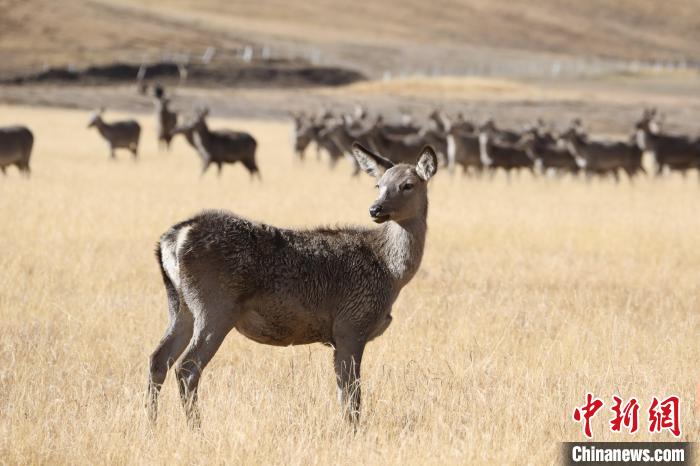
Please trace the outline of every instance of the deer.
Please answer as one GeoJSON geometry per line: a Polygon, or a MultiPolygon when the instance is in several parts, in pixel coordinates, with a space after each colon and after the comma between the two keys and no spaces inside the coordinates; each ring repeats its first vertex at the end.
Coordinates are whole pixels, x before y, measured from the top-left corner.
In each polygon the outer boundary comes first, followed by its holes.
{"type": "Polygon", "coordinates": [[[653,152],[656,163],[656,176],[660,176],[665,168],[681,171],[684,175],[688,169],[700,168],[700,139],[692,139],[688,137],[668,134],[662,134],[655,119],[657,113],[656,109],[645,110],[642,117],[635,125],[637,146],[642,150],[653,152]]]}
{"type": "Polygon", "coordinates": [[[29,163],[34,142],[33,132],[24,126],[17,125],[13,126],[0,127],[0,170],[5,176],[7,167],[14,165],[25,177],[29,177],[31,172],[29,163]]]}
{"type": "Polygon", "coordinates": [[[618,171],[622,168],[627,174],[631,181],[639,172],[646,173],[642,165],[642,159],[643,151],[634,142],[634,137],[630,138],[630,142],[620,141],[601,141],[589,140],[581,130],[580,127],[572,126],[562,136],[571,154],[575,159],[577,164],[586,174],[589,179],[594,174],[602,175],[611,174],[617,183],[619,179],[618,171]]]}
{"type": "Polygon", "coordinates": [[[515,131],[498,128],[493,118],[490,118],[484,122],[479,129],[480,133],[483,134],[488,133],[489,137],[495,142],[500,143],[504,143],[510,145],[516,144],[521,138],[521,134],[515,131]]]}
{"type": "Polygon", "coordinates": [[[493,126],[488,124],[481,127],[479,136],[480,150],[480,156],[483,166],[490,171],[491,177],[499,167],[505,170],[509,181],[512,169],[518,171],[523,168],[528,169],[534,176],[534,161],[530,155],[535,143],[534,139],[531,135],[527,135],[518,139],[515,143],[510,143],[498,138],[502,133],[493,126]]]}
{"type": "Polygon", "coordinates": [[[378,196],[369,209],[370,218],[380,226],[372,229],[357,227],[301,229],[285,229],[250,220],[226,211],[205,211],[173,226],[161,236],[155,251],[167,295],[169,323],[164,335],[150,357],[146,407],[151,422],[156,422],[158,396],[169,370],[173,367],[188,424],[195,429],[202,425],[197,403],[197,392],[202,373],[230,331],[235,329],[245,337],[262,344],[283,346],[319,343],[332,346],[337,389],[343,417],[357,427],[361,404],[360,369],[366,343],[382,335],[392,322],[392,306],[402,290],[413,278],[420,267],[426,238],[428,206],[428,182],[437,172],[437,156],[429,145],[420,150],[416,164],[395,163],[355,143],[352,153],[362,170],[377,180],[378,196]]]}
{"type": "Polygon", "coordinates": [[[446,146],[447,166],[449,173],[453,175],[456,165],[462,165],[464,175],[473,169],[478,174],[482,173],[483,164],[481,160],[480,143],[479,136],[473,133],[473,126],[469,125],[463,118],[459,118],[454,122],[444,114],[440,114],[436,118],[445,130],[447,142],[446,146]]]}
{"type": "Polygon", "coordinates": [[[159,148],[169,150],[173,136],[173,132],[177,125],[178,118],[177,113],[169,109],[170,100],[167,97],[164,96],[155,98],[155,107],[159,148]]]}
{"type": "Polygon", "coordinates": [[[402,134],[393,132],[393,129],[388,132],[380,115],[373,126],[367,134],[370,146],[377,152],[382,154],[394,163],[415,163],[415,155],[425,143],[423,135],[417,132],[402,134]]]}
{"type": "Polygon", "coordinates": [[[294,122],[293,131],[293,140],[294,152],[299,160],[303,160],[305,156],[305,152],[310,143],[315,139],[315,132],[317,131],[317,127],[311,119],[307,119],[303,113],[291,113],[294,122]]]}
{"type": "Polygon", "coordinates": [[[260,178],[260,173],[256,161],[255,155],[257,147],[257,142],[253,136],[246,132],[226,130],[210,130],[206,122],[209,111],[205,108],[198,111],[194,119],[188,124],[175,128],[172,134],[183,134],[198,153],[202,162],[201,176],[203,176],[212,163],[216,164],[219,177],[222,171],[222,165],[226,163],[233,164],[240,161],[252,176],[260,178]]]}
{"type": "Polygon", "coordinates": [[[318,127],[312,124],[307,123],[300,126],[295,126],[293,134],[293,138],[294,152],[299,160],[304,160],[306,150],[312,141],[315,141],[318,130],[318,127]]]}
{"type": "Polygon", "coordinates": [[[325,150],[329,157],[329,165],[331,169],[334,169],[338,161],[345,157],[345,153],[343,149],[325,130],[328,121],[325,121],[314,127],[313,138],[318,150],[317,154],[320,154],[320,149],[325,150]]]}
{"type": "Polygon", "coordinates": [[[141,128],[138,122],[132,119],[108,123],[103,120],[102,116],[104,112],[104,107],[93,113],[88,124],[88,128],[96,127],[103,139],[107,140],[109,146],[111,159],[116,159],[115,153],[116,149],[123,148],[128,149],[132,153],[134,161],[138,158],[138,148],[141,128]]]}
{"type": "Polygon", "coordinates": [[[362,145],[366,147],[370,145],[370,137],[371,129],[352,129],[346,120],[336,120],[330,124],[317,135],[319,139],[331,139],[335,144],[349,159],[353,168],[352,176],[357,176],[360,172],[360,168],[355,158],[352,154],[353,143],[357,141],[362,145]]]}
{"type": "Polygon", "coordinates": [[[560,142],[557,136],[544,131],[544,126],[538,122],[538,125],[526,131],[526,135],[533,138],[533,144],[527,148],[530,157],[538,168],[545,174],[550,170],[554,170],[557,174],[568,173],[575,175],[579,173],[579,166],[564,142],[560,142]]]}

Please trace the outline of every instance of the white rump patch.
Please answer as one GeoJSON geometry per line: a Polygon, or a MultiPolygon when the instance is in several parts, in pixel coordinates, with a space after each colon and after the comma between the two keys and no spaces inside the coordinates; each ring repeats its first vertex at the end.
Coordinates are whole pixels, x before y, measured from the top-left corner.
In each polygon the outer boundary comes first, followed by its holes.
{"type": "Polygon", "coordinates": [[[178,231],[174,242],[167,240],[163,240],[161,243],[161,252],[163,268],[165,269],[166,273],[176,288],[180,289],[179,262],[180,252],[187,238],[191,226],[185,226],[178,231]]]}

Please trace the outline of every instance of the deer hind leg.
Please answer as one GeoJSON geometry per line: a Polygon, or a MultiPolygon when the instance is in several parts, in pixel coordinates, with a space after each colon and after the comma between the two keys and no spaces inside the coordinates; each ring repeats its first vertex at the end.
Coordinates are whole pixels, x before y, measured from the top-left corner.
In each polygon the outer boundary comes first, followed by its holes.
{"type": "Polygon", "coordinates": [[[245,158],[241,160],[242,163],[249,173],[252,179],[256,175],[260,180],[261,178],[260,172],[256,164],[254,157],[250,157],[252,158],[245,158]]]}
{"type": "Polygon", "coordinates": [[[619,184],[620,180],[620,175],[619,177],[618,169],[615,169],[611,172],[616,184],[619,184]]]}
{"type": "Polygon", "coordinates": [[[204,176],[204,175],[209,167],[209,166],[211,163],[211,161],[207,158],[203,158],[202,161],[202,165],[201,172],[200,176],[204,176]]]}
{"type": "Polygon", "coordinates": [[[158,396],[168,371],[175,363],[187,346],[192,337],[193,331],[193,320],[191,312],[177,295],[177,291],[173,289],[168,291],[170,322],[163,337],[150,358],[150,371],[148,385],[148,396],[147,407],[150,420],[155,423],[157,416],[157,410],[158,396]]]}
{"type": "Polygon", "coordinates": [[[344,418],[352,424],[356,426],[359,421],[361,401],[360,372],[361,361],[364,349],[365,342],[354,337],[349,338],[336,338],[334,354],[334,366],[338,389],[338,398],[344,418]]]}
{"type": "Polygon", "coordinates": [[[201,424],[201,419],[197,403],[197,391],[202,372],[211,360],[234,325],[231,309],[227,309],[219,305],[217,306],[203,306],[202,311],[206,308],[206,312],[195,312],[194,329],[192,337],[185,351],[175,369],[177,376],[181,399],[190,428],[198,428],[201,424]]]}

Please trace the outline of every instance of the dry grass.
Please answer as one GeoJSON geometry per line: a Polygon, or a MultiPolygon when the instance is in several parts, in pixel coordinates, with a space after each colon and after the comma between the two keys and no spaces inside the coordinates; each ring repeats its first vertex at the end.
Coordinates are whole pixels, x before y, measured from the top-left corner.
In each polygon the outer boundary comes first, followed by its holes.
{"type": "MultiPolygon", "coordinates": [[[[477,181],[438,175],[431,189],[430,231],[423,268],[395,304],[393,327],[368,347],[363,371],[366,403],[360,432],[353,436],[340,421],[336,405],[330,351],[319,345],[291,348],[264,347],[232,333],[203,376],[201,399],[204,423],[201,433],[187,430],[171,376],[165,386],[159,425],[150,431],[142,407],[148,358],[166,326],[166,299],[152,251],[158,235],[171,224],[203,208],[222,207],[278,225],[368,223],[366,210],[374,195],[369,178],[350,180],[345,166],[332,173],[311,158],[303,167],[291,161],[288,124],[265,122],[236,122],[259,136],[263,184],[251,183],[240,167],[226,169],[223,177],[197,178],[198,162],[181,141],[170,155],[156,153],[152,125],[147,120],[143,159],[135,165],[124,154],[113,164],[97,135],[84,129],[86,113],[46,109],[2,108],[0,125],[19,120],[32,125],[37,136],[33,178],[27,182],[13,172],[0,181],[0,321],[0,459],[7,463],[290,464],[557,463],[559,441],[582,439],[581,429],[570,418],[587,389],[609,400],[613,393],[641,398],[644,410],[651,395],[680,394],[684,438],[698,441],[700,422],[692,407],[700,371],[698,288],[700,218],[697,214],[698,184],[695,180],[640,181],[636,186],[549,180],[477,181]]],[[[648,440],[649,434],[612,435],[605,426],[608,412],[595,418],[596,440],[648,440]]]]}

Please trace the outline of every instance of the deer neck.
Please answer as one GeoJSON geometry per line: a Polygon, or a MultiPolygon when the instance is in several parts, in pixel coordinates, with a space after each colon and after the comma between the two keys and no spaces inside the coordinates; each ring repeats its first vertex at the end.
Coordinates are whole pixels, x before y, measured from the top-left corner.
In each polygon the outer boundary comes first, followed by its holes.
{"type": "Polygon", "coordinates": [[[211,160],[213,155],[210,152],[210,132],[205,122],[194,128],[192,132],[192,138],[195,146],[200,152],[203,156],[211,160]]]}
{"type": "Polygon", "coordinates": [[[386,265],[393,280],[393,287],[396,293],[413,278],[419,267],[422,259],[427,229],[427,201],[423,212],[414,218],[399,222],[389,221],[377,230],[378,236],[379,255],[386,265]]]}
{"type": "Polygon", "coordinates": [[[95,125],[100,133],[100,134],[105,135],[106,135],[109,129],[109,125],[102,120],[103,119],[98,119],[95,123],[95,125]]]}

